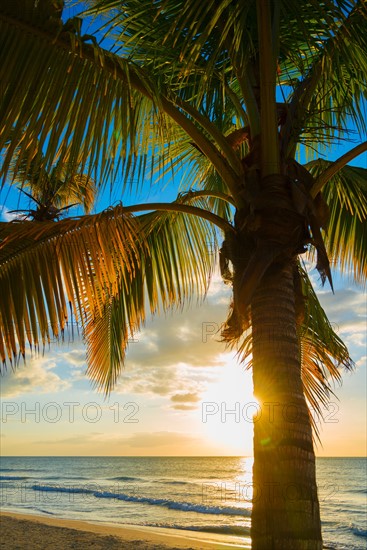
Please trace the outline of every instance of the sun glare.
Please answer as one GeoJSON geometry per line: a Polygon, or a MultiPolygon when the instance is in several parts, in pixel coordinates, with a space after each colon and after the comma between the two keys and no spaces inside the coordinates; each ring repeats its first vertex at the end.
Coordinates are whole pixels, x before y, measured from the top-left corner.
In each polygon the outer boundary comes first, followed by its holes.
{"type": "Polygon", "coordinates": [[[223,354],[220,358],[225,365],[218,367],[213,381],[203,395],[201,406],[201,411],[203,431],[207,440],[221,447],[226,454],[230,453],[238,455],[252,455],[253,419],[259,412],[259,405],[252,392],[252,380],[251,373],[242,367],[231,354],[223,354]]]}

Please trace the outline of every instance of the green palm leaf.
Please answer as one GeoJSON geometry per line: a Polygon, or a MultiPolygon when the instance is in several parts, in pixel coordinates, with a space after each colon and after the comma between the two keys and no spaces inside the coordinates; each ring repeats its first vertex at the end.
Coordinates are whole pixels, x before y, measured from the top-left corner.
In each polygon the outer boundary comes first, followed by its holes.
{"type": "MultiPolygon", "coordinates": [[[[0,304],[0,316],[2,361],[16,361],[19,351],[24,357],[27,338],[31,346],[38,346],[41,340],[44,346],[52,334],[57,337],[65,328],[69,315],[67,304],[83,326],[88,350],[88,373],[98,386],[110,390],[123,364],[128,338],[141,328],[148,312],[153,313],[189,303],[193,296],[204,298],[215,262],[216,232],[210,222],[197,216],[190,216],[177,212],[156,212],[132,218],[128,212],[129,208],[117,207],[100,214],[79,219],[67,219],[60,222],[17,222],[0,225],[0,285],[6,299],[0,304]]],[[[177,204],[178,209],[188,198],[184,197],[177,204]]],[[[201,205],[205,205],[204,197],[200,197],[201,205]]]]}
{"type": "Polygon", "coordinates": [[[136,257],[139,238],[136,232],[136,225],[128,214],[122,214],[122,208],[118,207],[113,210],[79,219],[68,219],[58,222],[25,222],[0,223],[0,281],[1,293],[4,298],[0,304],[0,323],[2,334],[2,362],[16,360],[19,351],[24,357],[26,338],[32,346],[38,346],[41,340],[44,346],[51,334],[58,336],[65,326],[68,316],[68,303],[79,321],[84,324],[85,318],[100,312],[107,297],[117,292],[120,266],[125,265],[124,276],[131,279],[133,275],[129,267],[136,257]]]}
{"type": "Polygon", "coordinates": [[[20,191],[22,191],[34,201],[39,207],[43,207],[47,211],[51,207],[56,214],[75,205],[82,205],[85,213],[89,214],[94,206],[97,193],[97,189],[94,180],[86,174],[81,174],[74,170],[70,171],[68,167],[60,161],[48,173],[43,166],[43,157],[31,159],[26,153],[20,160],[15,156],[12,161],[11,166],[10,173],[13,177],[12,185],[16,183],[20,184],[20,191]]]}
{"type": "MultiPolygon", "coordinates": [[[[345,272],[352,272],[355,279],[358,283],[365,283],[367,275],[367,238],[366,231],[367,209],[367,169],[347,165],[331,178],[324,187],[322,192],[330,210],[330,217],[326,230],[324,238],[329,257],[333,259],[345,272]]],[[[323,173],[332,163],[320,159],[309,163],[307,167],[315,177],[323,173]]]]}
{"type": "MultiPolygon", "coordinates": [[[[151,134],[151,124],[160,126],[162,118],[152,107],[152,102],[130,89],[128,83],[131,78],[127,64],[104,51],[95,44],[84,44],[79,36],[64,30],[60,17],[53,26],[42,22],[47,18],[42,10],[49,2],[35,3],[31,0],[27,4],[29,9],[16,11],[11,4],[3,6],[0,14],[1,42],[0,48],[4,57],[1,64],[2,96],[0,111],[0,120],[7,119],[0,136],[0,148],[5,147],[3,176],[9,168],[14,154],[18,155],[18,164],[25,158],[33,158],[41,147],[45,158],[44,167],[48,173],[60,158],[70,167],[81,166],[82,173],[87,168],[88,174],[98,166],[99,173],[107,177],[113,173],[119,164],[128,171],[141,168],[145,161],[144,139],[151,134]],[[8,50],[13,52],[12,56],[5,55],[8,50]]],[[[147,95],[153,94],[143,76],[137,78],[147,95]]]]}
{"type": "MultiPolygon", "coordinates": [[[[367,12],[364,1],[349,4],[341,2],[330,8],[330,17],[325,26],[321,25],[315,36],[316,40],[310,44],[309,54],[305,63],[305,46],[298,50],[299,60],[297,70],[293,70],[287,57],[283,71],[292,78],[283,82],[292,86],[293,93],[290,99],[290,114],[283,140],[287,142],[288,154],[294,152],[294,147],[300,142],[306,145],[306,153],[313,157],[315,151],[330,145],[341,139],[347,139],[350,127],[355,127],[361,132],[366,132],[364,105],[366,89],[366,57],[364,53],[367,46],[367,12]],[[332,18],[333,8],[336,18],[333,27],[332,18]]],[[[321,11],[325,6],[320,5],[321,11]]]]}
{"type": "Polygon", "coordinates": [[[223,175],[233,180],[233,168],[242,171],[241,165],[222,135],[208,119],[170,92],[165,92],[166,83],[157,75],[150,74],[136,64],[102,49],[94,43],[86,44],[79,35],[66,30],[67,25],[54,32],[47,27],[32,26],[26,11],[21,18],[11,11],[0,11],[1,51],[5,58],[1,60],[1,77],[4,91],[0,108],[0,120],[7,120],[0,134],[0,148],[5,147],[2,175],[6,175],[16,150],[20,160],[24,154],[32,158],[40,147],[45,157],[44,167],[48,172],[60,158],[70,167],[80,166],[88,175],[94,170],[103,181],[122,172],[125,184],[143,182],[147,156],[153,154],[153,164],[159,167],[171,159],[169,144],[173,142],[178,123],[196,141],[223,175]],[[218,145],[226,150],[232,167],[217,152],[218,145]],[[202,125],[207,135],[197,129],[196,124],[202,125]],[[10,59],[6,53],[10,49],[13,53],[10,59]],[[31,64],[29,52],[33,52],[31,64]]]}
{"type": "MultiPolygon", "coordinates": [[[[231,3],[227,0],[201,3],[197,1],[186,2],[184,6],[173,0],[157,2],[153,5],[133,0],[119,4],[112,0],[93,0],[88,14],[108,13],[109,23],[104,30],[113,42],[114,49],[122,46],[140,65],[160,74],[163,81],[183,99],[189,101],[208,118],[222,120],[229,103],[228,85],[237,90],[234,105],[244,104],[253,123],[254,107],[248,89],[249,80],[255,91],[259,84],[254,68],[259,48],[257,33],[256,2],[231,3]]],[[[366,87],[367,11],[363,1],[351,2],[342,0],[319,3],[312,1],[297,3],[286,0],[279,0],[277,4],[279,23],[276,57],[279,69],[279,84],[283,86],[282,93],[290,107],[285,148],[292,152],[299,139],[311,149],[323,144],[330,144],[333,140],[344,136],[351,122],[361,130],[366,130],[364,113],[361,105],[366,87]]]]}
{"type": "Polygon", "coordinates": [[[153,314],[160,310],[166,311],[174,307],[182,307],[190,302],[195,294],[201,301],[205,296],[215,263],[215,255],[213,251],[216,235],[209,223],[197,217],[185,216],[179,213],[151,213],[140,217],[136,220],[140,238],[143,234],[145,246],[140,248],[140,254],[134,268],[133,278],[121,277],[117,293],[107,301],[101,313],[91,318],[86,327],[88,366],[88,373],[97,385],[108,392],[112,387],[123,365],[128,341],[144,324],[148,313],[153,314]]]}

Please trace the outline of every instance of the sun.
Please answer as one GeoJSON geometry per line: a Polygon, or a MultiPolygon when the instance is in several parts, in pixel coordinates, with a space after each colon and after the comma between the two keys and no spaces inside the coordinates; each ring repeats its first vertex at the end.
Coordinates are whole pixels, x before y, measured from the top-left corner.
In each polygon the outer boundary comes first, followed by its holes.
{"type": "Polygon", "coordinates": [[[207,442],[221,447],[226,454],[230,454],[246,456],[252,455],[253,423],[259,413],[259,405],[253,394],[251,373],[243,368],[236,360],[233,354],[227,353],[220,356],[221,367],[214,367],[212,381],[202,396],[201,409],[202,432],[207,442]]]}

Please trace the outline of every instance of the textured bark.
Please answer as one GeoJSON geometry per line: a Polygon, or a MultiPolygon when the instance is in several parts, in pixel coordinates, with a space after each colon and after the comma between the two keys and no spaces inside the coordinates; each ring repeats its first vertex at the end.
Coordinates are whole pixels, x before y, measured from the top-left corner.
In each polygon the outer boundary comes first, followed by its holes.
{"type": "Polygon", "coordinates": [[[253,475],[254,491],[251,534],[253,550],[322,550],[322,541],[315,472],[315,459],[310,421],[302,387],[300,357],[296,329],[295,306],[291,260],[282,266],[272,266],[263,278],[252,299],[253,361],[254,392],[261,406],[261,413],[254,420],[254,460],[253,475]]]}

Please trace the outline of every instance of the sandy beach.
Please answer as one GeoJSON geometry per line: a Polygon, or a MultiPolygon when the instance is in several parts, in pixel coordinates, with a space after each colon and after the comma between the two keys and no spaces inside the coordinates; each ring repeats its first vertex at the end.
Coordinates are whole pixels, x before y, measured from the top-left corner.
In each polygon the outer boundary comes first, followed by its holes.
{"type": "Polygon", "coordinates": [[[0,516],[1,530],[0,547],[9,550],[44,550],[52,548],[54,550],[83,550],[87,549],[100,550],[134,549],[139,550],[180,550],[184,549],[189,550],[209,549],[214,550],[232,550],[240,547],[233,542],[219,543],[217,537],[207,534],[168,529],[128,526],[122,526],[88,523],[88,522],[6,512],[1,512],[0,516]]]}

